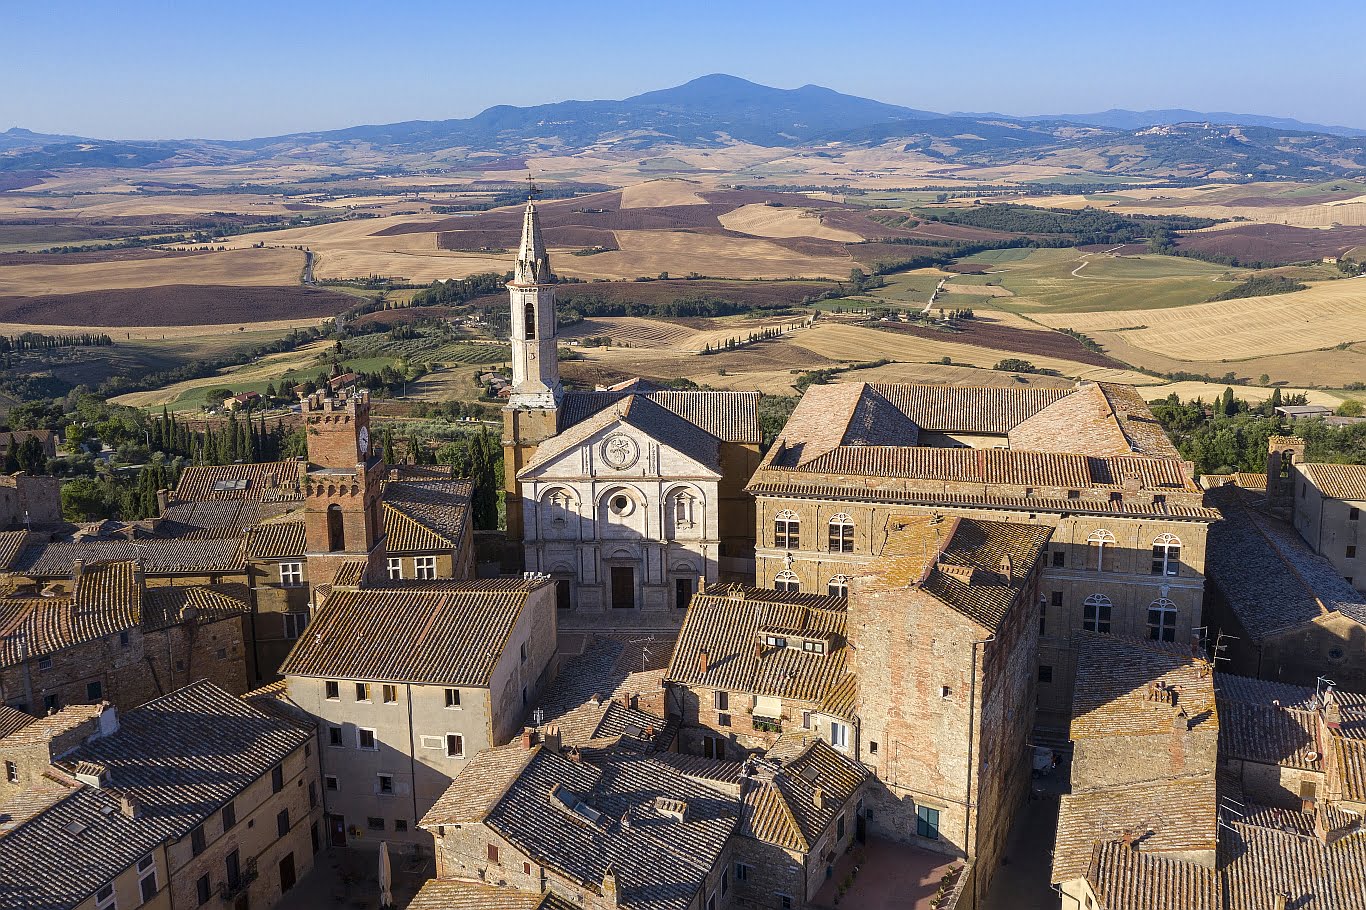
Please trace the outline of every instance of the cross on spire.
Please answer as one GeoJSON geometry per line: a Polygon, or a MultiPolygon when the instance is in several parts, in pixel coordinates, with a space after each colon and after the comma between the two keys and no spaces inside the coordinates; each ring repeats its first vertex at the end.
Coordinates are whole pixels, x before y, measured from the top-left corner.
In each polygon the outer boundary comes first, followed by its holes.
{"type": "Polygon", "coordinates": [[[532,175],[529,171],[527,175],[528,193],[528,201],[533,201],[541,192],[535,184],[532,175]]]}

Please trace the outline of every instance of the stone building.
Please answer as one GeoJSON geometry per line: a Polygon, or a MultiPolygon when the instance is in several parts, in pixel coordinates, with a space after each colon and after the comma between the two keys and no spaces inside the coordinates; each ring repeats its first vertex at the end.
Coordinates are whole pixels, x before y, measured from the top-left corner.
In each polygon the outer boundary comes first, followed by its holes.
{"type": "Polygon", "coordinates": [[[60,479],[53,476],[37,476],[21,473],[0,475],[0,529],[30,529],[54,526],[61,523],[60,492],[60,479]]]}
{"type": "Polygon", "coordinates": [[[1046,527],[1053,531],[1041,578],[1043,629],[1038,652],[1040,721],[1055,724],[1067,717],[1075,655],[1074,632],[1096,630],[1184,643],[1201,633],[1206,529],[1218,514],[1204,506],[1202,491],[1142,400],[1127,386],[1084,382],[1071,389],[954,387],[851,383],[810,387],[747,486],[757,499],[757,584],[823,594],[843,592],[870,561],[893,513],[930,512],[1046,527]]]}
{"type": "MultiPolygon", "coordinates": [[[[1259,766],[1278,745],[1278,736],[1263,739],[1258,717],[1241,706],[1260,701],[1267,705],[1292,687],[1234,679],[1212,672],[1209,662],[1171,644],[1086,634],[1080,651],[1071,735],[1075,746],[1070,793],[1061,799],[1051,879],[1061,892],[1063,910],[1165,910],[1176,907],[1204,910],[1257,910],[1264,907],[1352,907],[1366,894],[1366,836],[1359,805],[1340,800],[1324,790],[1304,801],[1265,786],[1271,779],[1247,766],[1250,747],[1259,766]]],[[[1316,699],[1342,733],[1334,738],[1346,744],[1359,737],[1348,730],[1362,720],[1357,709],[1346,710],[1336,698],[1316,699]]],[[[1279,743],[1299,749],[1293,735],[1279,743]]]]}
{"type": "Polygon", "coordinates": [[[621,748],[575,750],[562,746],[553,735],[538,743],[529,734],[524,740],[479,754],[420,822],[436,841],[437,879],[491,884],[506,892],[549,896],[587,910],[722,910],[734,904],[731,839],[740,824],[736,797],[724,786],[693,775],[660,757],[621,748]]]}
{"type": "Polygon", "coordinates": [[[512,740],[555,672],[556,634],[554,588],[547,580],[533,578],[477,581],[385,581],[374,587],[335,588],[281,668],[289,701],[317,720],[331,844],[430,846],[430,837],[415,825],[476,753],[512,740]]]}
{"type": "Polygon", "coordinates": [[[1317,678],[1324,675],[1350,691],[1366,691],[1366,598],[1346,582],[1336,566],[1312,551],[1288,523],[1269,513],[1263,494],[1229,484],[1212,489],[1208,495],[1223,517],[1210,528],[1206,622],[1224,668],[1237,674],[1299,685],[1314,685],[1317,678]]]}
{"type": "Polygon", "coordinates": [[[1366,592],[1366,502],[1366,465],[1311,463],[1305,460],[1305,441],[1297,437],[1275,436],[1269,440],[1268,476],[1269,509],[1288,519],[1311,550],[1329,561],[1346,581],[1360,591],[1366,592]]]}
{"type": "Polygon", "coordinates": [[[565,392],[558,374],[555,286],[534,203],[528,203],[514,280],[509,283],[514,384],[504,414],[505,488],[509,542],[518,547],[526,569],[556,577],[564,626],[610,627],[676,627],[699,580],[748,579],[752,574],[753,503],[742,487],[759,460],[758,393],[663,391],[637,380],[607,391],[565,392]]]}
{"type": "Polygon", "coordinates": [[[750,753],[766,751],[783,734],[806,732],[821,735],[845,752],[858,755],[856,742],[849,737],[852,713],[852,697],[842,707],[831,704],[852,689],[846,633],[846,598],[719,584],[705,587],[692,600],[664,679],[667,691],[666,714],[680,720],[679,750],[713,759],[739,759],[750,753]]]}
{"type": "Polygon", "coordinates": [[[1039,643],[1041,566],[1052,529],[1044,525],[1012,524],[949,516],[891,515],[879,559],[855,580],[849,603],[848,626],[851,670],[857,682],[849,735],[857,756],[878,779],[868,793],[866,815],[870,833],[965,859],[971,868],[963,888],[967,907],[988,890],[1016,813],[1028,793],[1039,643]]]}
{"type": "Polygon", "coordinates": [[[321,843],[318,764],[311,728],[261,711],[209,683],[199,681],[120,715],[111,706],[71,709],[27,727],[0,740],[0,756],[8,762],[35,761],[45,766],[0,809],[6,821],[0,843],[0,908],[34,907],[109,910],[118,907],[180,908],[222,903],[235,908],[270,907],[310,870],[321,843]]]}
{"type": "Polygon", "coordinates": [[[246,589],[237,585],[148,587],[136,562],[116,562],[87,565],[77,560],[70,583],[71,593],[45,596],[21,592],[0,599],[0,702],[30,713],[44,714],[68,704],[110,702],[124,711],[203,678],[236,695],[247,691],[251,668],[246,589]]]}

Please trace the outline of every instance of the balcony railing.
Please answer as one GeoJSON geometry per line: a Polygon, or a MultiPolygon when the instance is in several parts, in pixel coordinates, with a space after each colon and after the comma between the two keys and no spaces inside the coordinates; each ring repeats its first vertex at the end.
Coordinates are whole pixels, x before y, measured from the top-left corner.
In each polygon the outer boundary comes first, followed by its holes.
{"type": "Polygon", "coordinates": [[[752,719],[754,729],[757,731],[777,733],[781,733],[781,719],[774,718],[770,718],[754,715],[752,719]]]}

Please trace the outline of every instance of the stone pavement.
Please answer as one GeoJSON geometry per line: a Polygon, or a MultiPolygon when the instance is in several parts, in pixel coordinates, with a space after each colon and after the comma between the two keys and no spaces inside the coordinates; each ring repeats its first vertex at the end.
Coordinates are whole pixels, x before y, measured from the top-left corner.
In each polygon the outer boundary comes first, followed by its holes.
{"type": "MultiPolygon", "coordinates": [[[[375,848],[329,848],[317,856],[314,868],[285,895],[275,910],[379,910],[378,869],[378,854],[375,848]]],[[[391,850],[391,863],[394,879],[393,895],[395,910],[402,910],[425,881],[434,875],[434,865],[429,855],[424,862],[414,864],[409,857],[391,850]]]]}
{"type": "Polygon", "coordinates": [[[818,891],[812,903],[812,907],[845,910],[928,910],[946,872],[960,863],[942,854],[874,838],[863,845],[857,845],[837,861],[832,877],[818,891]],[[846,882],[850,885],[842,895],[839,887],[846,882]],[[850,878],[854,866],[858,866],[858,873],[850,878]]]}

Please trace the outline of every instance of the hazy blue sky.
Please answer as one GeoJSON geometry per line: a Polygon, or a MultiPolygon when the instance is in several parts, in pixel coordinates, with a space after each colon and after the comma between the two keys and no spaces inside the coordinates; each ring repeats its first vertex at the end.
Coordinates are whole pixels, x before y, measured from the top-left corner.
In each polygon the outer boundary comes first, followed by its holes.
{"type": "Polygon", "coordinates": [[[0,0],[0,125],[113,138],[193,137],[238,138],[402,120],[465,117],[496,103],[522,105],[568,99],[618,98],[720,71],[785,88],[810,83],[930,110],[991,110],[1019,114],[1176,107],[1266,114],[1366,127],[1366,0],[1199,0],[1110,3],[1033,0],[842,2],[609,2],[362,2],[303,0],[196,2],[61,2],[0,0]]]}

